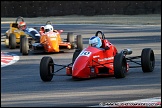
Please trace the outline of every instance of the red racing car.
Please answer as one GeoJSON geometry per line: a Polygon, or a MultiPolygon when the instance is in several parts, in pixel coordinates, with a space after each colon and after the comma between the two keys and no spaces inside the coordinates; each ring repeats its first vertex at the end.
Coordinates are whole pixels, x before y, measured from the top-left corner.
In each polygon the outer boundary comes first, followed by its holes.
{"type": "Polygon", "coordinates": [[[74,79],[87,79],[96,77],[101,76],[109,76],[117,78],[124,78],[129,70],[129,68],[135,68],[142,67],[143,72],[152,72],[154,69],[155,63],[155,59],[153,50],[150,48],[146,48],[142,49],[141,55],[137,56],[129,57],[126,56],[132,54],[132,50],[128,49],[123,49],[123,50],[119,52],[115,46],[106,39],[104,33],[101,31],[97,31],[95,35],[95,36],[99,36],[99,34],[101,34],[102,46],[101,48],[98,48],[90,46],[82,50],[76,49],[74,53],[73,54],[72,63],[65,65],[63,65],[55,64],[52,58],[48,56],[46,56],[41,59],[40,66],[40,76],[42,80],[43,81],[47,82],[52,80],[54,74],[62,69],[66,68],[66,75],[70,75],[74,79]],[[54,66],[61,66],[63,67],[58,70],[54,70],[54,66]],[[137,65],[132,66],[131,67],[129,62],[135,63],[137,65]]]}

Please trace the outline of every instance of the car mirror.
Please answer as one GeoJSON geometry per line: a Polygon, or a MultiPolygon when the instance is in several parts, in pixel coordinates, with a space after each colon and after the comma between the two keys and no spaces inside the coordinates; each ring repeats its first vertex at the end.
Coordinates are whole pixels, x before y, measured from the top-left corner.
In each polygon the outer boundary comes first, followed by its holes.
{"type": "Polygon", "coordinates": [[[128,55],[132,54],[132,50],[130,49],[124,49],[122,52],[127,55],[128,55]]]}

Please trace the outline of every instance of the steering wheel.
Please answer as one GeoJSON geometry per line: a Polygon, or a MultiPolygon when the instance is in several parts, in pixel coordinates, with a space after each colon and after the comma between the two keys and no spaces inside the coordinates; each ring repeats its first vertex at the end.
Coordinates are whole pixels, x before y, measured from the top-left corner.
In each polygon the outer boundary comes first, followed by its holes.
{"type": "Polygon", "coordinates": [[[52,22],[48,21],[46,22],[46,26],[47,24],[52,25],[52,22]]]}
{"type": "Polygon", "coordinates": [[[98,36],[99,32],[102,36],[102,39],[105,39],[105,36],[103,32],[101,31],[97,31],[95,35],[96,36],[98,36]]]}
{"type": "Polygon", "coordinates": [[[19,16],[16,20],[16,24],[20,18],[21,19],[23,23],[24,21],[23,17],[19,16]]]}

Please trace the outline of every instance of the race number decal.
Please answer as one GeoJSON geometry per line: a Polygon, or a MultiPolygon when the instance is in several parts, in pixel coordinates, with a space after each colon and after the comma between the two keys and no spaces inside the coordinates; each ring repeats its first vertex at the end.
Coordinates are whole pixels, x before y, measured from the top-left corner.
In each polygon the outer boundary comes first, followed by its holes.
{"type": "Polygon", "coordinates": [[[81,56],[85,56],[89,57],[91,54],[91,52],[87,51],[83,51],[78,55],[81,56]]]}

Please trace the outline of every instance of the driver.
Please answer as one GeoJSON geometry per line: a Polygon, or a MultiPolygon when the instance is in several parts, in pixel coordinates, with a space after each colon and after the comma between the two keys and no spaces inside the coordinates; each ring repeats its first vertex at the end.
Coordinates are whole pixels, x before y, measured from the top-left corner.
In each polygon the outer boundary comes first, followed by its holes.
{"type": "Polygon", "coordinates": [[[26,28],[26,23],[22,21],[23,22],[19,22],[18,27],[19,29],[24,31],[26,28]]]}
{"type": "Polygon", "coordinates": [[[89,40],[89,45],[90,45],[94,47],[100,48],[102,46],[102,42],[100,38],[97,36],[92,36],[89,40]]]}
{"type": "Polygon", "coordinates": [[[48,24],[48,26],[47,24],[44,28],[45,33],[52,32],[53,32],[53,26],[48,24]]]}
{"type": "Polygon", "coordinates": [[[53,32],[53,26],[48,24],[44,26],[44,33],[41,35],[40,39],[40,43],[45,43],[46,41],[47,39],[48,41],[48,37],[57,35],[53,32]]]}

